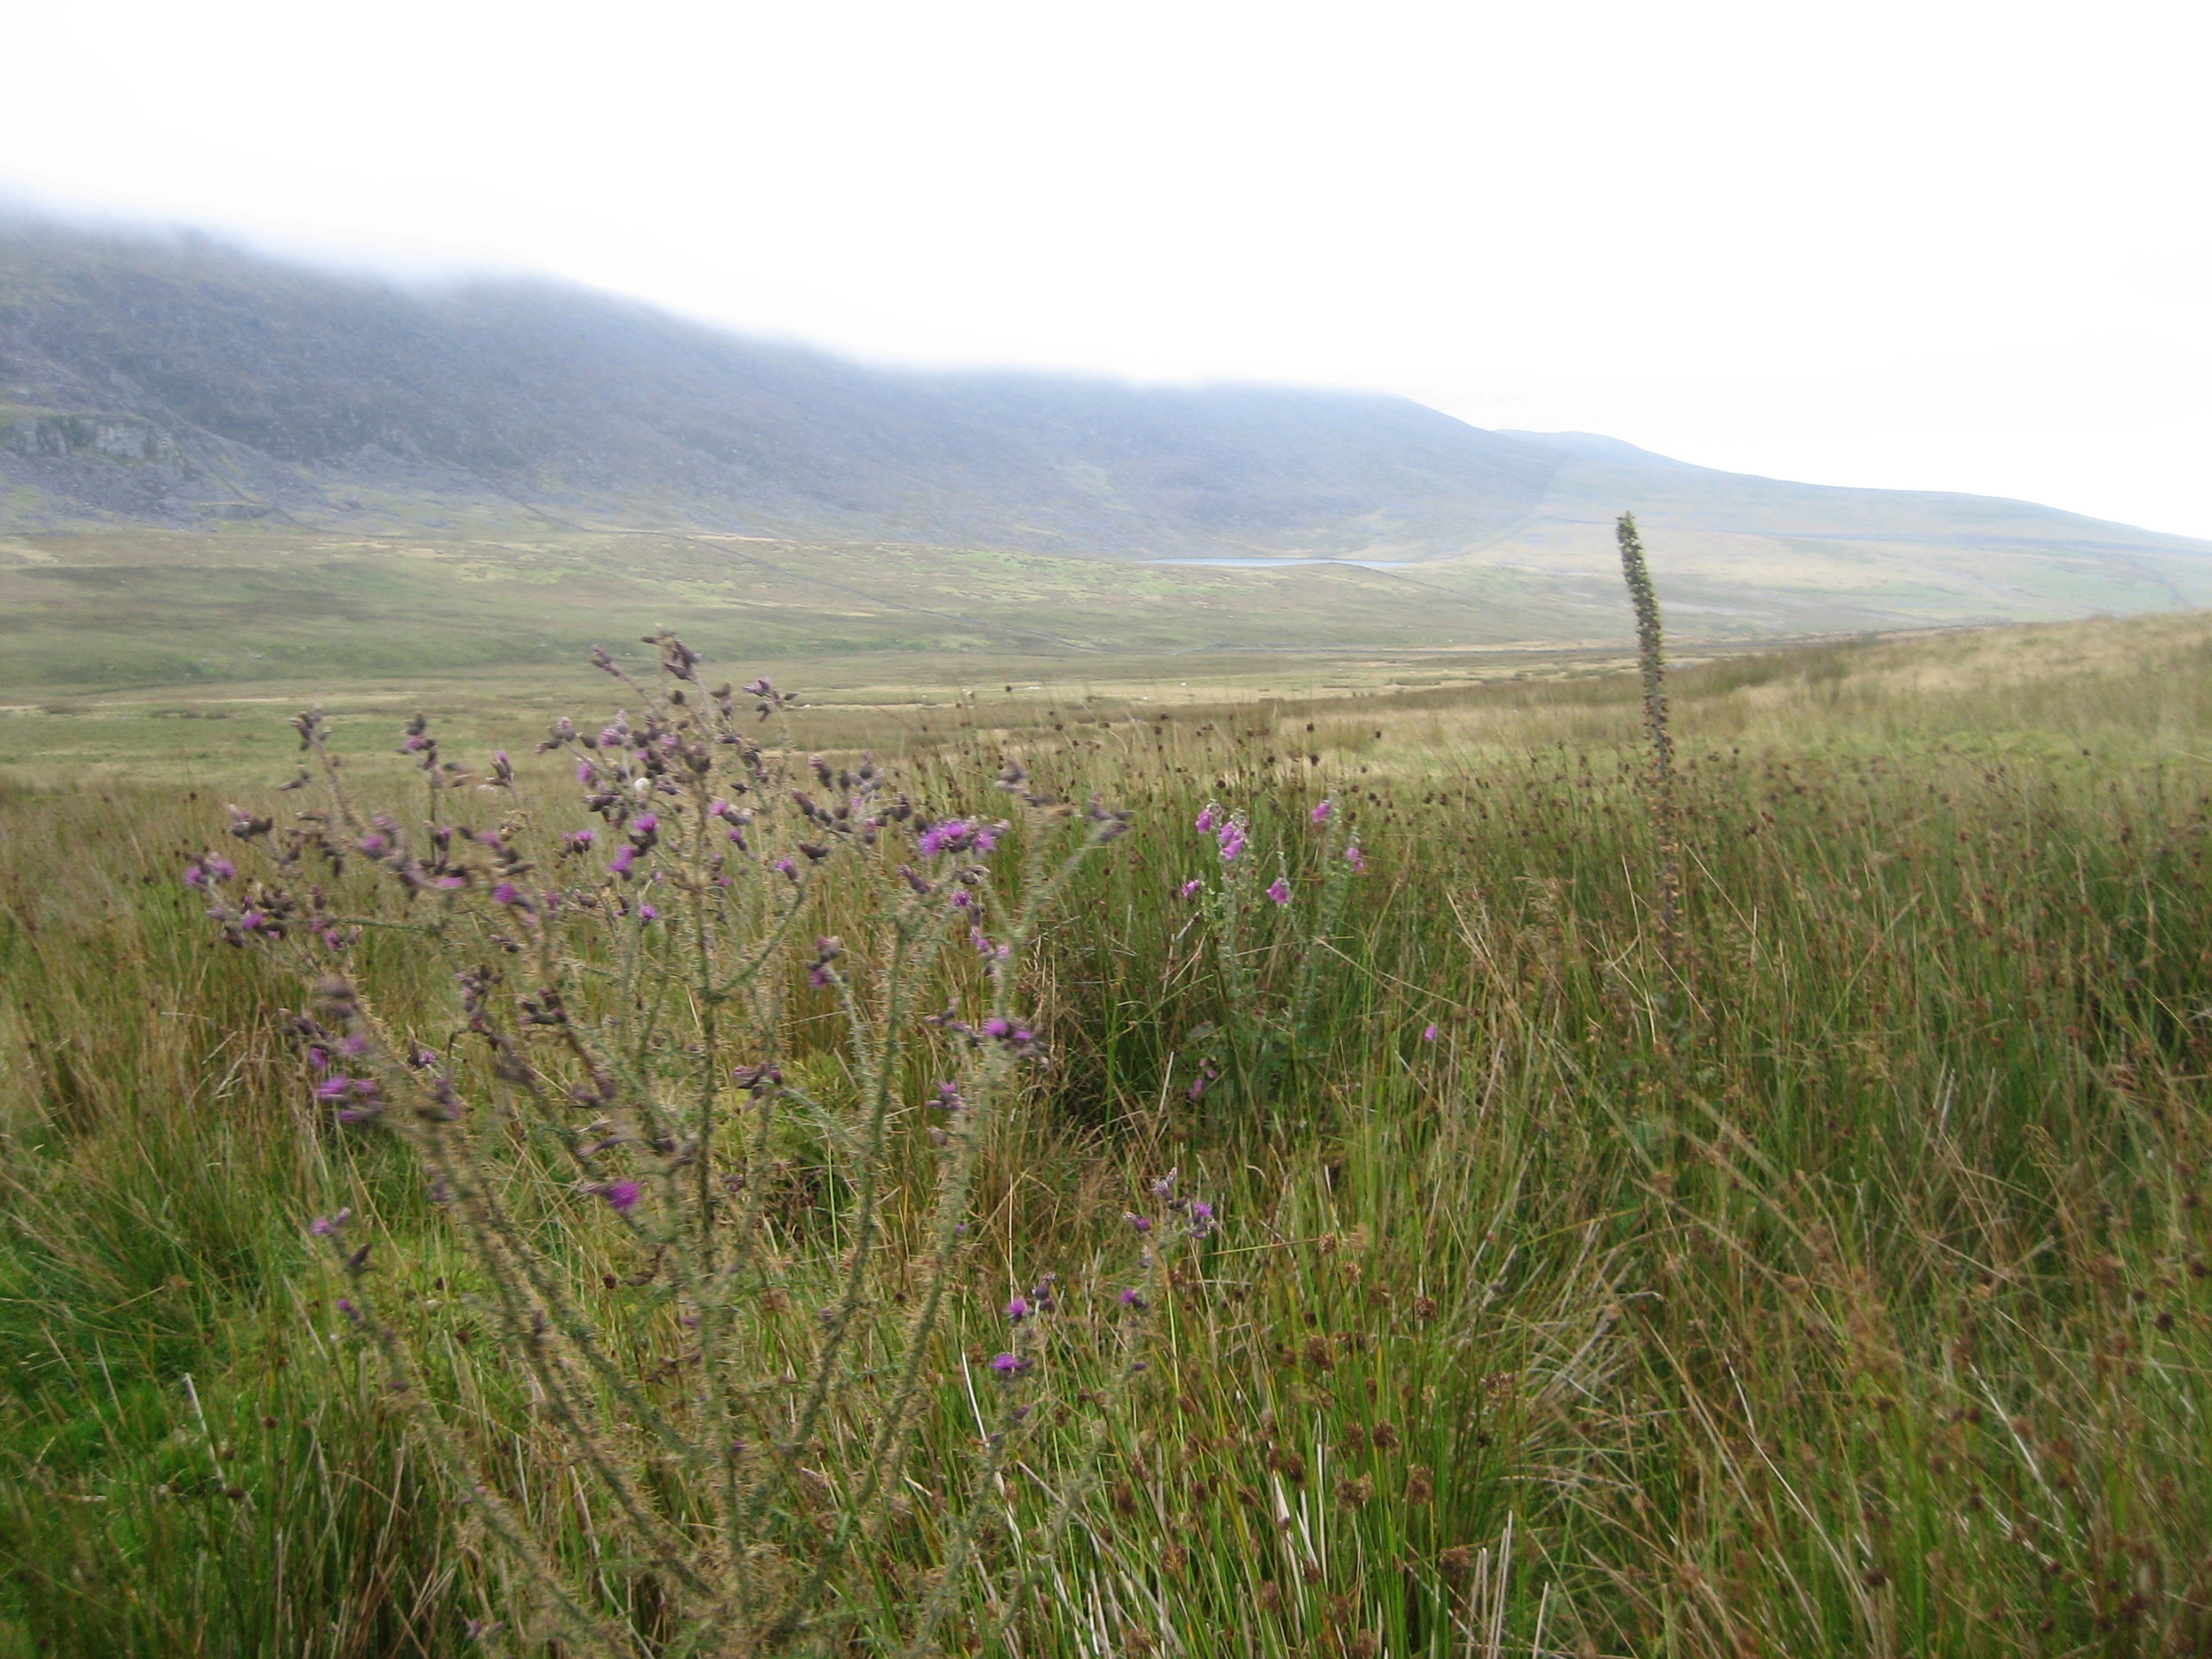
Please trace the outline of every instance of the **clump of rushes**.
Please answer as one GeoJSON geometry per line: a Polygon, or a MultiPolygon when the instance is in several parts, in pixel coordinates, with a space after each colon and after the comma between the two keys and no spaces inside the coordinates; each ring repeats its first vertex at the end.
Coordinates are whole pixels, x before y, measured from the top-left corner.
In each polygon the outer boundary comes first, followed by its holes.
{"type": "Polygon", "coordinates": [[[986,1573],[1002,1624],[1046,1571],[1089,1484],[1080,1435],[1035,1446],[1028,1392],[1049,1364],[1058,1309],[1077,1299],[1101,1310],[1086,1329],[1135,1376],[1166,1255],[1202,1240],[1213,1223],[1147,1226],[1079,1293],[1048,1276],[993,1317],[969,1307],[979,1151],[1051,1049],[1022,1003],[1025,954],[1072,876],[1126,826],[1126,814],[1005,784],[1018,822],[930,813],[868,758],[853,770],[749,735],[738,709],[778,721],[791,700],[768,681],[706,690],[695,653],[664,632],[657,685],[596,651],[629,705],[594,731],[561,720],[539,749],[570,757],[588,825],[540,826],[516,804],[508,757],[475,771],[447,759],[420,716],[403,740],[427,782],[426,817],[413,825],[355,801],[317,711],[294,721],[326,795],[288,828],[241,813],[231,834],[263,856],[255,874],[209,852],[188,872],[223,940],[280,956],[311,989],[292,1021],[319,1110],[340,1125],[403,1141],[473,1268],[473,1300],[592,1503],[591,1549],[579,1555],[572,1517],[518,1497],[467,1412],[441,1397],[433,1337],[392,1280],[367,1193],[310,1230],[333,1249],[342,1329],[370,1347],[434,1464],[518,1572],[510,1624],[559,1634],[565,1653],[753,1655],[842,1647],[856,1628],[855,1557],[911,1510],[912,1490],[965,1495],[937,1517],[933,1590],[878,1604],[868,1639],[924,1651],[986,1573]],[[779,1136],[790,1116],[834,1124],[843,1153],[833,1233],[808,1265],[776,1208],[779,1136]],[[432,1018],[410,1021],[375,1003],[353,964],[366,939],[401,927],[444,957],[453,996],[432,1018]],[[1009,1572],[981,1559],[999,1482],[1016,1457],[1055,1470],[1064,1493],[1009,1572]],[[890,1296],[891,1201],[910,1122],[926,1124],[934,1199],[907,1228],[890,1296]],[[981,1440],[927,1436],[953,1366],[998,1399],[974,1410],[981,1440]],[[572,1235],[596,1231],[641,1269],[626,1279],[583,1271],[572,1235]],[[841,1486],[822,1479],[818,1448],[829,1435],[864,1445],[841,1486]],[[996,1356],[960,1356],[963,1333],[981,1317],[996,1356]],[[828,1026],[830,1056],[799,1052],[795,1033],[828,1026]],[[839,1078],[834,1102],[802,1079],[839,1078]]]}
{"type": "Polygon", "coordinates": [[[1636,618],[1644,720],[1650,752],[1648,801],[1655,837],[1660,949],[1671,980],[1678,980],[1682,970],[1681,863],[1675,790],[1675,766],[1665,685],[1663,640],[1659,604],[1633,514],[1622,513],[1616,525],[1624,576],[1636,618]]]}

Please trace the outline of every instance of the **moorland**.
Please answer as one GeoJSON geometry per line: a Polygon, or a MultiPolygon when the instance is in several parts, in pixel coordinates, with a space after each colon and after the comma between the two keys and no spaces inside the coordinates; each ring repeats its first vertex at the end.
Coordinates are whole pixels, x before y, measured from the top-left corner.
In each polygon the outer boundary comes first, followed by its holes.
{"type": "MultiPolygon", "coordinates": [[[[1656,831],[1647,726],[1627,653],[1425,649],[1056,657],[980,632],[968,657],[895,649],[744,661],[715,639],[699,684],[767,672],[803,694],[753,741],[821,800],[904,797],[932,822],[1011,822],[972,887],[995,937],[1011,863],[1094,798],[1128,824],[1079,866],[1001,984],[1033,1039],[1012,1070],[930,1026],[901,1067],[870,1033],[904,862],[933,872],[906,818],[836,851],[793,957],[702,1100],[729,1132],[707,1155],[643,1136],[588,1156],[634,1161],[579,1182],[560,1114],[495,1107],[509,1083],[457,972],[505,961],[523,910],[481,889],[379,897],[380,849],[324,879],[365,928],[342,960],[380,1025],[444,1056],[481,1135],[457,1205],[399,1120],[331,1110],[331,1059],[299,1034],[333,1003],[186,871],[252,860],[317,804],[288,715],[322,700],[352,800],[410,838],[442,814],[634,924],[640,892],[603,856],[638,820],[587,810],[576,750],[532,752],[562,714],[589,733],[637,689],[518,655],[444,677],[396,617],[363,618],[296,657],[242,667],[234,628],[199,676],[44,669],[12,697],[0,825],[0,1654],[366,1655],[745,1650],[1133,1655],[2171,1654],[2212,1643],[2212,1298],[2206,1210],[2212,621],[2189,614],[1689,653],[1671,676],[1674,830],[1656,831]],[[672,1163],[733,1184],[718,1226],[763,1275],[733,1300],[672,1285],[672,1163]],[[696,1431],[702,1355],[728,1367],[748,1533],[717,1532],[715,1485],[648,1427],[696,1431]],[[687,1572],[719,1583],[749,1562],[796,1621],[700,1623],[687,1572]],[[944,1067],[1002,1084],[986,1124],[930,1110],[944,1067]],[[515,1266],[580,1324],[548,1335],[503,1302],[515,1266]],[[404,723],[419,708],[457,771],[426,802],[404,723]],[[950,1148],[971,1159],[949,1246],[933,1231],[950,1148]],[[473,1253],[468,1216],[512,1217],[518,1243],[473,1253]],[[901,1486],[870,1496],[896,1418],[901,1486]]],[[[581,942],[571,964],[576,1018],[618,1031],[639,985],[593,969],[663,946],[581,942]]],[[[972,1010],[992,980],[955,934],[908,1000],[972,1010]]],[[[697,1072],[700,1006],[664,1006],[672,1078],[697,1072]]],[[[679,826],[641,855],[677,891],[689,869],[679,826]]]]}

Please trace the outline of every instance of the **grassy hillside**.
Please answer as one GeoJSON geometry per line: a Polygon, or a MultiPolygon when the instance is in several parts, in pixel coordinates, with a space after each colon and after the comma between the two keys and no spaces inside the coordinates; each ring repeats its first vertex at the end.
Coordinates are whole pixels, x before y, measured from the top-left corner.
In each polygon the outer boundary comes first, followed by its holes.
{"type": "MultiPolygon", "coordinates": [[[[926,718],[852,704],[806,712],[833,771],[864,744],[924,805],[1019,811],[987,781],[1010,755],[1054,793],[1125,806],[1134,826],[1084,871],[1021,979],[1048,1058],[981,1148],[949,1322],[927,1352],[912,1483],[864,1534],[795,1650],[895,1653],[920,1606],[943,1604],[946,1649],[1024,1655],[2166,1655],[2212,1643],[2212,1309],[2207,1002],[2212,620],[2185,616],[1728,657],[1675,677],[1686,894],[1680,940],[1659,939],[1633,680],[1610,673],[1090,710],[942,700],[926,718]],[[1129,1213],[1171,1164],[1219,1223],[1139,1282],[1129,1213]],[[1192,822],[1210,802],[1248,812],[1249,909],[1225,909],[1235,870],[1192,822]],[[1125,1365],[1117,1286],[1147,1285],[1145,1367],[1125,1365]],[[1058,1306],[1017,1330],[1001,1310],[1050,1271],[1058,1306]],[[992,1432],[1017,1435],[1018,1458],[977,1479],[992,1432]],[[1011,1347],[1030,1368],[993,1382],[987,1362],[1011,1347]]],[[[289,759],[185,785],[19,764],[0,795],[0,1654],[553,1654],[546,1602],[447,1481],[335,1298],[366,1294],[434,1364],[420,1386],[485,1479],[648,1652],[686,1600],[652,1519],[606,1501],[559,1413],[574,1389],[499,1342],[496,1300],[394,1135],[332,1121],[280,1013],[304,995],[257,956],[212,944],[180,864],[224,835],[226,800],[290,821],[303,797],[256,794],[289,759]],[[305,1226],[345,1203],[372,1256],[353,1289],[305,1226]]],[[[815,1100],[755,1156],[718,1141],[708,1171],[764,1195],[779,1294],[749,1301],[736,1412],[772,1440],[836,1321],[830,1295],[864,1236],[866,1343],[755,1540],[762,1571],[818,1549],[865,1479],[918,1284],[942,1136],[930,1050],[868,1164],[866,1103],[806,945],[776,1011],[784,1071],[815,1100]]],[[[623,1342],[621,1386],[687,1411],[699,1337],[652,1248],[520,1139],[489,1155],[537,1255],[623,1342]]],[[[458,1056],[467,1020],[435,930],[382,930],[354,966],[388,1017],[458,1056]]],[[[441,810],[510,821],[532,849],[584,821],[565,757],[528,762],[512,802],[467,787],[441,810]]],[[[875,955],[860,856],[819,918],[857,974],[875,955]]],[[[688,1525],[683,1467],[609,1429],[669,1525],[688,1525]]],[[[419,817],[419,787],[393,756],[356,778],[363,801],[419,817]]],[[[569,672],[540,706],[585,710],[634,695],[569,672]]],[[[965,945],[918,993],[917,1007],[976,995],[965,945]]],[[[510,729],[472,702],[465,759],[510,729]]],[[[496,1087],[489,1063],[454,1061],[470,1099],[496,1087]]],[[[470,933],[456,961],[523,963],[470,933]]],[[[758,1098],[731,1087],[715,1109],[749,1125],[758,1098]]]]}
{"type": "MultiPolygon", "coordinates": [[[[124,237],[0,221],[0,535],[162,529],[210,532],[209,567],[254,545],[236,526],[295,534],[316,577],[246,580],[282,633],[316,592],[349,614],[389,615],[419,588],[373,557],[398,545],[450,544],[476,570],[574,571],[617,604],[643,572],[725,611],[764,579],[731,544],[667,542],[699,532],[756,538],[867,596],[860,616],[820,589],[766,592],[746,625],[749,650],[896,641],[938,650],[1026,628],[1090,649],[1171,649],[1222,643],[1401,645],[1612,637],[1609,521],[1630,508],[1649,526],[1679,621],[1709,635],[1778,634],[2133,612],[2212,603],[2212,544],[2094,521],[2029,503],[1919,492],[1834,489],[1713,472],[1586,435],[1486,433],[1401,398],[1260,387],[1136,387],[1061,375],[897,372],[724,334],[614,299],[547,283],[493,282],[411,288],[286,265],[195,237],[124,237]],[[1327,568],[1274,580],[1056,571],[1041,558],[1370,560],[1388,572],[1327,568]],[[886,603],[952,615],[876,617],[886,603]]],[[[456,666],[507,660],[543,609],[487,591],[450,607],[482,626],[430,625],[456,666]]],[[[220,648],[149,636],[162,674],[220,648]]],[[[210,572],[197,583],[220,608],[242,590],[210,572]]],[[[174,542],[148,543],[150,565],[180,555],[174,542]]]]}

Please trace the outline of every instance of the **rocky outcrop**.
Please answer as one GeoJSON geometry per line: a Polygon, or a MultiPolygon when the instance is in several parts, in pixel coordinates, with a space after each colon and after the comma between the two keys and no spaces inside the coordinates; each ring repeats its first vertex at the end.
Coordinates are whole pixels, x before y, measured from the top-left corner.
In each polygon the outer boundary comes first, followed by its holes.
{"type": "Polygon", "coordinates": [[[134,417],[86,413],[26,415],[0,428],[0,449],[25,457],[58,458],[82,456],[132,464],[181,465],[184,455],[172,439],[151,421],[134,417]]]}

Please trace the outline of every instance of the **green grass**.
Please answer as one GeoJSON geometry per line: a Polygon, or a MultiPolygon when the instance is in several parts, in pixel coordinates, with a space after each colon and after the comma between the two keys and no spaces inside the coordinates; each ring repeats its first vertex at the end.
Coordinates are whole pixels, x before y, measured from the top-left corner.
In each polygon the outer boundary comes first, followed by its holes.
{"type": "MultiPolygon", "coordinates": [[[[1133,807],[1139,827],[1083,880],[1038,970],[1053,1081],[992,1148],[968,1301],[924,1430],[948,1454],[975,1433],[958,1363],[988,1354],[1006,1285],[1110,1270],[1129,1188],[1173,1163],[1226,1220],[1169,1299],[1156,1363],[1112,1411],[1102,1482],[1020,1639],[1023,1654],[2166,1654],[2212,1644],[2212,1281],[2207,1276],[2212,787],[2212,622],[2183,617],[1780,652],[1692,666],[1673,682],[1687,868],[1686,993],[1668,987],[1653,949],[1634,680],[1620,675],[1216,697],[915,708],[868,700],[815,710],[810,742],[874,746],[933,797],[1011,745],[1059,787],[1133,807]],[[1326,793],[1356,816],[1371,864],[1327,953],[1308,1041],[1240,1096],[1186,1096],[1193,1064],[1234,1009],[1175,888],[1212,859],[1189,823],[1210,798],[1252,807],[1256,849],[1312,878],[1306,808],[1326,793]]],[[[388,1147],[314,1124],[274,1013],[295,993],[251,960],[211,947],[175,873],[219,832],[223,804],[283,775],[280,705],[221,723],[269,731],[268,762],[226,747],[189,782],[145,765],[128,733],[89,780],[23,755],[0,801],[0,1654],[463,1654],[466,1619],[508,1616],[513,1586],[337,1332],[302,1225],[348,1191],[366,1191],[400,1248],[384,1271],[512,1496],[583,1539],[559,1442],[470,1324],[457,1256],[388,1147]]],[[[949,1498],[925,1493],[842,1587],[856,1653],[933,1559],[949,1498]]],[[[789,1248],[801,1278],[836,1256],[834,1122],[784,1147],[789,1248]]],[[[1034,1379],[1051,1437],[1080,1432],[1104,1348],[1071,1322],[1034,1379]]],[[[588,1285],[639,1269],[624,1236],[548,1196],[548,1241],[588,1285]]],[[[451,993],[398,941],[369,967],[390,1003],[438,1020],[451,993]]],[[[1260,995],[1284,993],[1300,942],[1282,929],[1248,941],[1260,995]]],[[[1017,1475],[1003,1492],[1002,1551],[1048,1507],[1042,1480],[1017,1475]]],[[[528,799],[549,825],[577,816],[550,766],[528,799]]],[[[504,735],[496,696],[470,703],[471,735],[504,735]]],[[[832,1479],[863,1420],[824,1436],[832,1479]]],[[[916,1125],[905,1220],[927,1179],[916,1125]]],[[[597,707],[580,677],[547,706],[597,707]]],[[[777,1340],[812,1340],[799,1307],[777,1340]]],[[[675,1340],[641,1325],[641,1357],[675,1340]]]]}

